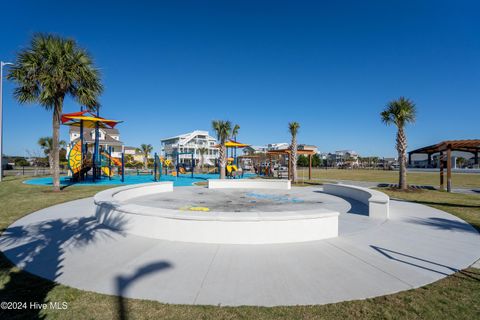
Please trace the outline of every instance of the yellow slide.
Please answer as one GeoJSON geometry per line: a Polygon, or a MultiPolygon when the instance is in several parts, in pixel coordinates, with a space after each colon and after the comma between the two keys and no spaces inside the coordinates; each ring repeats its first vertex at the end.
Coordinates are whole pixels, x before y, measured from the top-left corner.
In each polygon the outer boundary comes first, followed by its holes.
{"type": "MultiPolygon", "coordinates": [[[[101,155],[107,159],[111,158],[110,159],[113,166],[121,167],[122,163],[120,159],[112,157],[107,153],[103,152],[102,153],[101,155]]],[[[104,166],[100,168],[105,175],[110,177],[114,175],[113,170],[112,172],[108,166],[104,166]]],[[[121,174],[121,168],[119,171],[119,174],[121,174]]]]}
{"type": "Polygon", "coordinates": [[[238,171],[238,169],[236,165],[227,165],[227,172],[230,173],[233,171],[238,171]]]}

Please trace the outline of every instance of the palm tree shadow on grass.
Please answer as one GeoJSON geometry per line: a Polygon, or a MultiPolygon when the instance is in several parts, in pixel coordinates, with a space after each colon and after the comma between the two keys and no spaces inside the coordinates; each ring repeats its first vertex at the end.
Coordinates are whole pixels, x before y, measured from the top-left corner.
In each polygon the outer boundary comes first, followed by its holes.
{"type": "Polygon", "coordinates": [[[0,291],[0,301],[26,302],[27,308],[19,310],[0,310],[0,318],[5,319],[25,318],[34,319],[42,319],[46,316],[41,310],[30,308],[30,302],[50,304],[48,293],[58,285],[54,282],[63,272],[63,255],[67,247],[81,247],[105,238],[109,238],[116,234],[122,234],[124,224],[122,220],[115,221],[115,227],[111,228],[97,223],[95,217],[84,217],[80,218],[47,220],[25,226],[17,226],[6,229],[0,239],[0,245],[4,248],[0,258],[0,270],[8,280],[0,291]],[[22,270],[15,269],[10,259],[22,270]]]}
{"type": "Polygon", "coordinates": [[[141,267],[136,270],[135,273],[130,276],[126,276],[120,275],[116,277],[116,287],[117,301],[118,315],[118,319],[122,320],[127,319],[128,312],[125,301],[124,296],[129,286],[133,284],[136,281],[150,274],[156,273],[165,269],[172,267],[171,263],[164,261],[157,261],[141,267]]]}

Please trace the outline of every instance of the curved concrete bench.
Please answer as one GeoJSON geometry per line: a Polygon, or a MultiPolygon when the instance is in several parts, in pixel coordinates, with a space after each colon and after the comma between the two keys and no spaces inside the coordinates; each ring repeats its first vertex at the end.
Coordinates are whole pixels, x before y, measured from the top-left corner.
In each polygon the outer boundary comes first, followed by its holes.
{"type": "Polygon", "coordinates": [[[265,244],[303,242],[330,238],[338,236],[338,212],[322,208],[302,211],[256,212],[206,212],[186,211],[140,205],[128,200],[140,196],[173,191],[173,186],[171,182],[160,182],[123,187],[105,190],[95,195],[94,200],[96,207],[95,215],[98,221],[103,224],[130,234],[152,238],[174,241],[205,243],[238,244],[265,244]]]}
{"type": "Polygon", "coordinates": [[[339,184],[324,184],[323,187],[324,192],[330,194],[354,199],[368,205],[369,209],[369,216],[373,218],[382,219],[389,219],[389,196],[379,191],[366,188],[349,185],[339,184]]]}
{"type": "Polygon", "coordinates": [[[276,189],[291,190],[291,180],[257,179],[208,179],[208,189],[239,189],[243,188],[248,189],[276,189]]]}

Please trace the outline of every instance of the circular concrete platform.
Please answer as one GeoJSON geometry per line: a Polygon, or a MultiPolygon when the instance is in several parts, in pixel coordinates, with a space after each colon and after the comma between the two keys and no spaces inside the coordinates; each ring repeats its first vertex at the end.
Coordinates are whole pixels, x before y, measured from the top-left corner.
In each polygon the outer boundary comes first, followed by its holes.
{"type": "MultiPolygon", "coordinates": [[[[339,238],[301,243],[266,245],[236,245],[184,243],[144,238],[123,233],[121,220],[114,230],[97,223],[93,214],[94,208],[93,199],[89,198],[66,203],[35,212],[15,222],[0,236],[0,248],[12,262],[32,273],[59,283],[86,290],[129,297],[156,300],[167,303],[225,305],[258,305],[265,306],[322,304],[378,296],[418,287],[430,283],[469,266],[480,257],[480,236],[469,224],[445,212],[421,205],[402,201],[391,201],[389,221],[379,222],[362,215],[362,205],[349,199],[335,199],[336,204],[344,207],[339,217],[339,238]]],[[[294,190],[310,196],[319,193],[321,188],[294,188],[294,190]]]]}

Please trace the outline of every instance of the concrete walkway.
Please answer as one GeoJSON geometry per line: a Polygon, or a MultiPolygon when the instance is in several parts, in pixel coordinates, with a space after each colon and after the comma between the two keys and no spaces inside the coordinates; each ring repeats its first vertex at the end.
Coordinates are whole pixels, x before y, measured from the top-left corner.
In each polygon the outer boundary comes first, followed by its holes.
{"type": "MultiPolygon", "coordinates": [[[[329,179],[325,179],[315,178],[311,180],[322,182],[326,181],[331,182],[336,182],[351,185],[369,188],[380,187],[395,187],[396,184],[377,182],[363,181],[349,180],[329,179]]],[[[471,194],[476,195],[480,195],[480,188],[452,188],[452,193],[471,194]]],[[[438,190],[438,187],[426,185],[412,185],[412,187],[421,189],[438,190]]]]}
{"type": "MultiPolygon", "coordinates": [[[[265,306],[323,304],[378,296],[418,287],[438,280],[470,265],[480,258],[480,235],[467,223],[447,213],[422,205],[398,201],[391,201],[391,217],[389,221],[378,222],[350,210],[340,215],[340,236],[336,239],[293,244],[271,245],[216,245],[173,242],[143,238],[125,234],[99,225],[93,216],[93,200],[89,198],[55,206],[36,212],[17,221],[6,230],[0,239],[0,248],[10,260],[31,273],[80,289],[135,298],[150,299],[167,303],[223,305],[258,305],[265,306]]],[[[320,188],[301,188],[307,191],[320,188]]]]}

